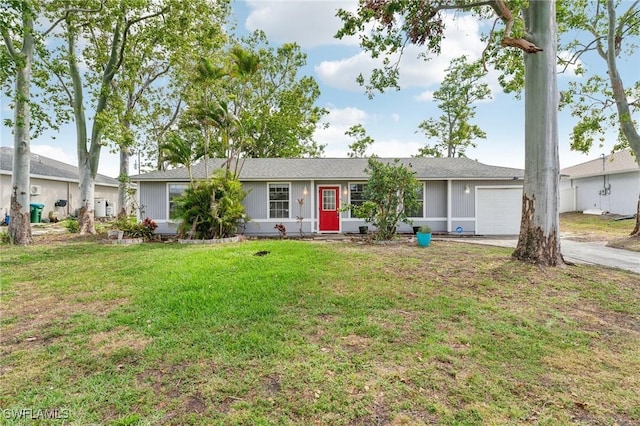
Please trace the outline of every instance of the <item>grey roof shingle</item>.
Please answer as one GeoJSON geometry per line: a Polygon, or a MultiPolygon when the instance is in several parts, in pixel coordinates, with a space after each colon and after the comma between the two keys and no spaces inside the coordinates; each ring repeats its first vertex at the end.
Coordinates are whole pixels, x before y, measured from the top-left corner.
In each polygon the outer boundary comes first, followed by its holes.
{"type": "MultiPolygon", "coordinates": [[[[369,159],[355,158],[246,158],[240,174],[240,180],[304,180],[321,179],[344,180],[366,180],[369,176],[365,171],[369,159]]],[[[522,178],[524,174],[523,170],[519,169],[486,165],[467,158],[420,158],[401,158],[399,162],[407,166],[411,165],[411,169],[416,172],[416,177],[420,179],[505,179],[522,178]]],[[[155,171],[130,177],[134,181],[179,181],[188,180],[188,174],[184,166],[166,171],[155,171]]],[[[192,171],[194,178],[201,179],[205,177],[204,161],[192,166],[192,171]]],[[[223,167],[226,160],[222,159],[209,159],[208,168],[209,173],[216,169],[223,167]]],[[[393,161],[393,159],[379,159],[383,161],[393,161]]]]}
{"type": "MultiPolygon", "coordinates": [[[[32,177],[53,178],[76,182],[80,180],[77,166],[70,165],[41,155],[31,154],[30,173],[32,177]]],[[[14,149],[11,147],[0,147],[0,170],[8,172],[12,172],[13,168],[13,157],[14,149]]],[[[96,183],[111,186],[118,186],[118,180],[104,175],[98,174],[96,177],[96,183]]]]}
{"type": "Polygon", "coordinates": [[[561,175],[566,175],[573,179],[578,178],[585,177],[606,175],[636,171],[640,171],[638,164],[630,148],[627,148],[604,157],[604,162],[602,157],[569,167],[565,168],[561,170],[561,175]]]}

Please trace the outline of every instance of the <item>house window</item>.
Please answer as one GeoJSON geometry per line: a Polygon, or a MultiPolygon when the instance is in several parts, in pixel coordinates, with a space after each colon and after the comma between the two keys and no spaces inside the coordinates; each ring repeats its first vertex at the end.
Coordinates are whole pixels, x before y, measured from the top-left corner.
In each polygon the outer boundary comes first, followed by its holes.
{"type": "Polygon", "coordinates": [[[174,219],[178,218],[177,215],[177,204],[175,201],[175,199],[181,196],[187,188],[189,186],[186,184],[169,184],[168,189],[169,215],[169,219],[174,219]]]}
{"type": "Polygon", "coordinates": [[[424,184],[421,184],[417,192],[417,196],[418,202],[417,206],[411,210],[407,210],[406,213],[407,217],[424,217],[424,184]]]}
{"type": "Polygon", "coordinates": [[[366,201],[364,193],[365,189],[365,183],[349,183],[350,199],[350,204],[360,206],[366,201]]]}
{"type": "Polygon", "coordinates": [[[269,218],[275,219],[276,218],[289,218],[290,194],[290,189],[289,184],[268,184],[269,210],[269,218]]]}

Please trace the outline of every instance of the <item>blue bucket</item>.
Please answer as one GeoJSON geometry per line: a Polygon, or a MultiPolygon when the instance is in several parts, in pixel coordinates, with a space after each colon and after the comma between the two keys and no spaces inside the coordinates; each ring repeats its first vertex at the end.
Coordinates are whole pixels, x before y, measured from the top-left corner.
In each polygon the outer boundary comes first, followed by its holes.
{"type": "Polygon", "coordinates": [[[430,233],[422,233],[418,232],[416,234],[418,245],[422,247],[426,247],[429,246],[431,240],[432,234],[430,233]]]}

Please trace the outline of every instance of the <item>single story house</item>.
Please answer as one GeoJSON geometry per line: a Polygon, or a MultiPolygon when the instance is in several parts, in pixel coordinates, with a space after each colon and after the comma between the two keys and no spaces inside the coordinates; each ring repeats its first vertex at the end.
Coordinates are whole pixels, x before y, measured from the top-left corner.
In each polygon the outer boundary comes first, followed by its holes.
{"type": "Polygon", "coordinates": [[[625,149],[609,155],[603,155],[596,159],[562,169],[560,180],[560,212],[581,211],[592,209],[597,209],[607,212],[624,215],[636,214],[638,198],[640,192],[640,169],[631,149],[625,149]]]}
{"type": "MultiPolygon", "coordinates": [[[[32,153],[30,164],[30,185],[31,203],[45,204],[41,216],[46,217],[51,210],[57,212],[59,217],[74,215],[81,206],[79,190],[79,175],[77,166],[70,165],[44,156],[32,153]],[[63,199],[63,203],[58,201],[63,199]]],[[[2,217],[10,211],[10,206],[14,148],[10,147],[0,147],[0,205],[2,217]]],[[[98,174],[96,179],[95,196],[98,202],[96,206],[96,216],[106,215],[107,203],[113,206],[113,211],[117,213],[115,207],[118,191],[118,180],[104,175],[98,174]]]]}
{"type": "MultiPolygon", "coordinates": [[[[365,171],[368,160],[360,158],[249,158],[244,161],[239,178],[248,194],[243,202],[247,213],[252,219],[245,227],[244,233],[248,235],[278,235],[275,224],[284,224],[288,234],[298,234],[300,222],[304,233],[341,233],[358,232],[359,226],[364,224],[362,219],[352,217],[349,211],[340,211],[341,206],[361,202],[368,175],[365,171]]],[[[435,232],[448,233],[496,235],[518,235],[520,226],[523,178],[524,170],[486,165],[467,158],[403,158],[400,163],[411,168],[422,185],[422,202],[419,208],[410,214],[414,226],[429,224],[435,232]]],[[[189,179],[186,168],[176,168],[165,171],[156,171],[130,177],[137,185],[138,203],[144,214],[159,224],[157,233],[176,233],[175,200],[188,187],[189,179]]],[[[192,167],[193,178],[201,179],[205,177],[204,161],[192,167]]],[[[223,166],[225,159],[209,159],[206,169],[210,172],[223,166]]],[[[411,232],[410,225],[403,224],[398,228],[398,232],[411,232]]]]}

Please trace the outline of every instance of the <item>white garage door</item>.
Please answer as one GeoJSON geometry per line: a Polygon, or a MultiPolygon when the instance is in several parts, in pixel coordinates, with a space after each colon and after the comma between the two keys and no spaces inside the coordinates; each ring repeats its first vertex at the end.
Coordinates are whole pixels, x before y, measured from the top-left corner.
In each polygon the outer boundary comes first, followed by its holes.
{"type": "Polygon", "coordinates": [[[485,235],[515,235],[519,234],[521,217],[522,195],[522,187],[516,187],[512,188],[477,188],[476,219],[476,234],[485,235]]]}

